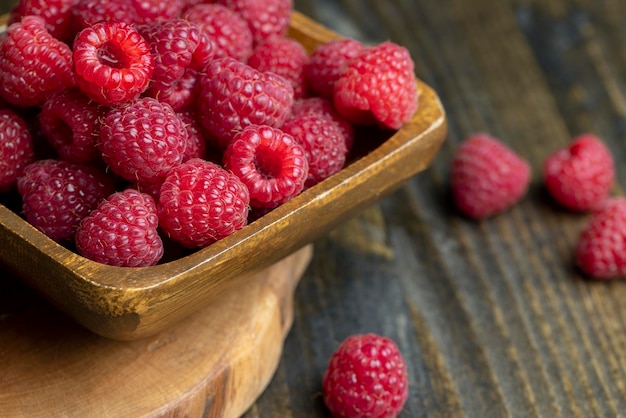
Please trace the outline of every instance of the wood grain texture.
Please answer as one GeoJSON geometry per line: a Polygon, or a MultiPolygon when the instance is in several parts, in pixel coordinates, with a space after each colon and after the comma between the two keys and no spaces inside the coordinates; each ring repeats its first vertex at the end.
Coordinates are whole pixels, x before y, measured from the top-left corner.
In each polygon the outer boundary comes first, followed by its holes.
{"type": "Polygon", "coordinates": [[[310,244],[253,277],[245,288],[225,292],[212,303],[180,323],[148,338],[129,342],[115,341],[98,336],[81,327],[40,298],[14,277],[4,277],[0,284],[0,355],[2,359],[2,372],[0,376],[0,417],[197,417],[236,418],[246,411],[266,386],[275,370],[281,354],[282,344],[293,320],[293,290],[311,258],[312,248],[310,244]]]}
{"type": "Polygon", "coordinates": [[[316,1],[296,0],[296,6],[335,31],[372,43],[390,39],[407,46],[416,60],[416,73],[438,92],[448,116],[449,132],[446,142],[430,168],[391,196],[317,242],[315,256],[296,293],[296,318],[275,378],[245,418],[282,416],[293,417],[328,417],[320,396],[321,378],[330,355],[349,334],[372,331],[388,335],[397,341],[409,364],[410,396],[402,417],[626,417],[626,281],[599,283],[588,281],[573,267],[572,250],[588,215],[567,213],[549,201],[541,183],[541,163],[548,154],[582,132],[593,132],[604,138],[616,158],[618,176],[615,195],[624,195],[626,150],[625,100],[626,84],[626,2],[619,1],[551,0],[464,0],[316,1]],[[501,138],[532,163],[533,182],[526,198],[509,212],[483,222],[466,221],[454,210],[449,191],[449,162],[457,146],[467,135],[477,131],[488,131],[501,138]]]}

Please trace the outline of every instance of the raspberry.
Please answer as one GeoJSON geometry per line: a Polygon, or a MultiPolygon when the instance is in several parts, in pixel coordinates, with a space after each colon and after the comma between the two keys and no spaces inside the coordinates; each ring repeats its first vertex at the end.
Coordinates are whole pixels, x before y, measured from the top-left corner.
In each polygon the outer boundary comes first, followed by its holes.
{"type": "Polygon", "coordinates": [[[334,94],[334,104],[340,114],[353,123],[361,125],[372,125],[377,124],[385,128],[398,129],[413,116],[418,104],[418,94],[413,61],[408,51],[403,47],[391,42],[384,42],[378,45],[367,48],[349,62],[343,74],[336,83],[334,94]]]}
{"type": "Polygon", "coordinates": [[[586,134],[574,139],[568,147],[557,150],[544,161],[544,181],[547,189],[556,202],[573,211],[589,211],[599,207],[608,196],[613,184],[615,176],[614,162],[611,152],[601,140],[594,135],[586,134]]]}
{"type": "Polygon", "coordinates": [[[199,159],[192,159],[175,168],[168,174],[161,188],[158,208],[161,227],[172,240],[188,248],[197,248],[204,247],[231,234],[246,225],[248,212],[249,198],[248,190],[238,177],[213,163],[199,159]]]}
{"type": "Polygon", "coordinates": [[[306,77],[310,88],[317,96],[332,99],[334,94],[334,90],[338,80],[343,74],[347,67],[349,61],[359,55],[365,47],[362,43],[356,40],[347,38],[327,42],[317,46],[310,56],[310,60],[305,69],[306,77]]]}
{"type": "Polygon", "coordinates": [[[187,132],[183,123],[171,107],[152,98],[140,98],[117,108],[110,109],[101,125],[99,147],[104,161],[109,165],[112,171],[129,181],[141,184],[149,184],[160,183],[170,170],[181,163],[184,155],[187,141],[187,132]]]}
{"type": "Polygon", "coordinates": [[[59,242],[68,242],[73,240],[79,222],[93,210],[100,201],[114,192],[114,185],[112,179],[95,167],[75,164],[59,160],[48,159],[35,161],[26,167],[22,176],[18,178],[17,183],[18,191],[22,198],[22,210],[27,221],[52,239],[59,242]]]}
{"type": "Polygon", "coordinates": [[[457,150],[452,162],[451,173],[451,181],[453,197],[458,208],[466,215],[471,218],[478,219],[489,217],[505,210],[521,199],[526,192],[529,184],[531,171],[528,163],[497,139],[486,134],[481,133],[468,138],[457,150]]]}
{"type": "Polygon", "coordinates": [[[199,26],[203,32],[211,42],[215,53],[214,58],[220,58],[229,56],[243,62],[251,55],[253,48],[253,43],[252,34],[246,22],[239,14],[224,6],[219,4],[199,4],[190,8],[183,13],[182,17],[187,20],[199,26]]]}
{"type": "Polygon", "coordinates": [[[63,160],[78,163],[86,163],[100,158],[100,152],[96,146],[99,138],[100,120],[104,115],[105,110],[88,99],[79,89],[74,88],[65,90],[50,97],[44,104],[38,116],[40,127],[49,142],[63,160]]]}
{"type": "Polygon", "coordinates": [[[308,175],[305,185],[307,188],[312,186],[340,171],[345,162],[347,151],[345,140],[343,135],[336,124],[330,120],[322,116],[310,114],[289,120],[283,125],[282,130],[291,135],[302,145],[306,152],[306,157],[309,166],[308,175]]]}
{"type": "Polygon", "coordinates": [[[590,277],[594,279],[606,280],[626,276],[626,198],[620,197],[606,199],[602,207],[593,212],[590,219],[580,235],[575,252],[575,257],[579,267],[590,277]]]}
{"type": "Polygon", "coordinates": [[[138,97],[147,87],[154,69],[154,62],[148,42],[129,24],[122,22],[110,22],[106,21],[95,24],[83,30],[77,35],[73,45],[73,54],[76,78],[78,85],[90,98],[99,103],[110,106],[119,105],[138,97]]]}
{"type": "Polygon", "coordinates": [[[130,24],[137,22],[139,19],[135,10],[129,2],[123,1],[82,0],[78,0],[72,9],[71,24],[71,30],[74,35],[86,28],[103,21],[118,22],[123,22],[130,24]]]}
{"type": "Polygon", "coordinates": [[[235,132],[239,131],[248,125],[266,125],[279,128],[284,122],[290,111],[293,100],[293,89],[287,80],[271,72],[261,72],[230,57],[224,57],[210,62],[205,69],[204,75],[201,79],[201,90],[199,96],[199,106],[200,124],[217,140],[219,147],[225,148],[235,132]]]}
{"type": "Polygon", "coordinates": [[[190,110],[181,110],[176,113],[183,123],[187,132],[187,142],[183,156],[182,162],[185,162],[193,158],[199,158],[204,159],[206,155],[206,142],[201,132],[201,128],[194,112],[190,110]]]}
{"type": "Polygon", "coordinates": [[[320,115],[336,123],[343,135],[345,140],[346,148],[348,152],[352,149],[355,134],[353,125],[342,117],[335,109],[331,100],[321,97],[309,97],[294,101],[290,116],[286,119],[297,118],[304,115],[320,115]]]}
{"type": "Polygon", "coordinates": [[[248,60],[248,65],[262,72],[271,71],[283,77],[291,83],[294,90],[294,98],[298,99],[303,97],[308,96],[308,87],[305,75],[305,68],[309,60],[309,55],[301,43],[290,38],[278,37],[274,37],[256,46],[248,60]]]}
{"type": "Polygon", "coordinates": [[[182,12],[185,2],[184,0],[169,0],[165,1],[161,0],[127,0],[131,6],[135,9],[138,19],[137,23],[151,23],[159,21],[165,21],[173,19],[179,16],[182,12]]]}
{"type": "Polygon", "coordinates": [[[308,166],[304,148],[290,135],[278,129],[267,126],[248,126],[234,136],[224,154],[224,167],[240,178],[249,190],[251,206],[262,208],[274,208],[289,200],[302,191],[307,176],[308,166]]]}
{"type": "Polygon", "coordinates": [[[268,39],[275,36],[283,36],[286,34],[293,9],[293,0],[216,0],[215,3],[221,4],[240,14],[247,22],[252,34],[255,45],[259,44],[268,39]]]}
{"type": "Polygon", "coordinates": [[[15,23],[9,26],[4,36],[0,37],[0,96],[8,102],[14,105],[25,107],[40,105],[51,94],[62,90],[75,84],[72,68],[72,53],[68,46],[50,35],[46,29],[44,20],[35,16],[25,16],[19,23],[15,23]]]}
{"type": "Polygon", "coordinates": [[[328,367],[323,376],[323,383],[324,401],[334,417],[341,417],[345,418],[362,417],[380,418],[395,417],[400,413],[408,397],[408,374],[405,362],[402,355],[397,346],[391,339],[374,334],[356,334],[345,339],[331,357],[328,367]]]}
{"type": "Polygon", "coordinates": [[[5,192],[14,189],[16,185],[17,178],[22,175],[24,168],[34,160],[34,150],[32,138],[24,120],[14,112],[8,109],[0,109],[0,192],[5,192]]]}
{"type": "Polygon", "coordinates": [[[132,189],[128,189],[112,194],[98,205],[86,218],[81,221],[76,233],[76,248],[79,254],[87,258],[100,263],[116,266],[129,267],[145,267],[157,264],[163,255],[164,249],[163,243],[157,231],[158,221],[157,209],[154,199],[150,196],[132,189]]]}
{"type": "Polygon", "coordinates": [[[45,22],[46,28],[53,37],[65,42],[70,41],[73,36],[70,25],[72,13],[72,9],[77,0],[19,0],[15,7],[11,10],[9,24],[18,22],[25,16],[32,15],[41,17],[45,22]]]}
{"type": "Polygon", "coordinates": [[[176,110],[191,104],[199,70],[203,69],[212,57],[212,44],[201,32],[198,26],[183,19],[173,19],[175,20],[157,22],[140,26],[138,31],[150,45],[155,64],[152,79],[145,94],[169,105],[176,110]]]}

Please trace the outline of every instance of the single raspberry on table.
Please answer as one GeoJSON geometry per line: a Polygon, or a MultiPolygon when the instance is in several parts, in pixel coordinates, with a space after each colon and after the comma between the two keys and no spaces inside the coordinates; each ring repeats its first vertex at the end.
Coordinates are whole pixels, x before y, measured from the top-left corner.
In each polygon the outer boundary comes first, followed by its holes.
{"type": "Polygon", "coordinates": [[[245,20],[236,12],[220,4],[204,3],[193,6],[183,13],[182,18],[187,20],[199,26],[202,31],[211,42],[214,52],[214,58],[219,58],[229,56],[243,62],[245,62],[251,54],[253,49],[253,41],[252,34],[245,20]]]}
{"type": "Polygon", "coordinates": [[[305,68],[309,60],[309,56],[303,45],[297,41],[289,38],[281,37],[273,37],[256,46],[253,51],[247,62],[252,67],[263,72],[270,71],[283,77],[291,83],[294,90],[294,98],[297,99],[308,96],[308,85],[305,73],[305,68]]]}
{"type": "Polygon", "coordinates": [[[132,25],[122,22],[105,21],[94,24],[78,33],[73,44],[73,58],[77,84],[90,98],[98,103],[109,106],[121,105],[137,97],[145,91],[152,76],[155,63],[148,43],[132,25]]]}
{"type": "Polygon", "coordinates": [[[169,238],[187,248],[199,248],[204,247],[233,233],[247,224],[248,206],[250,202],[248,190],[238,177],[214,163],[199,159],[191,159],[170,171],[161,186],[158,206],[160,225],[169,238]]]}
{"type": "Polygon", "coordinates": [[[613,185],[615,177],[615,169],[612,154],[605,144],[595,135],[585,134],[577,137],[566,147],[556,151],[545,160],[543,167],[545,184],[550,194],[559,204],[568,209],[576,211],[590,211],[600,206],[608,196],[613,185]]]}
{"type": "Polygon", "coordinates": [[[270,72],[261,72],[231,57],[225,57],[213,60],[208,64],[200,80],[201,89],[198,98],[199,120],[202,125],[218,143],[218,147],[225,148],[236,132],[250,125],[266,125],[274,127],[280,127],[288,116],[293,102],[293,89],[290,83],[282,77],[270,72]]]}
{"type": "Polygon", "coordinates": [[[408,374],[406,365],[402,355],[397,346],[391,339],[371,333],[353,335],[344,340],[336,351],[331,356],[328,367],[323,376],[323,383],[324,401],[334,417],[351,418],[361,417],[382,418],[396,417],[401,411],[408,397],[408,374]]]}
{"type": "Polygon", "coordinates": [[[343,38],[321,44],[315,48],[311,55],[305,70],[307,80],[311,89],[317,96],[326,98],[332,100],[337,82],[347,68],[348,62],[360,54],[365,47],[361,42],[354,39],[347,38],[343,38]]]}
{"type": "Polygon", "coordinates": [[[32,15],[41,17],[45,22],[46,28],[52,36],[62,41],[67,42],[71,40],[74,35],[71,30],[71,23],[72,9],[78,0],[19,0],[10,13],[9,24],[18,22],[25,16],[32,15]]]}
{"type": "Polygon", "coordinates": [[[491,216],[508,209],[525,195],[530,181],[531,171],[529,164],[499,140],[487,134],[480,133],[470,137],[463,142],[457,150],[452,161],[451,170],[451,182],[453,198],[460,211],[470,218],[479,219],[491,216]]]}
{"type": "Polygon", "coordinates": [[[311,187],[341,170],[344,166],[347,155],[346,141],[338,126],[330,120],[322,116],[309,114],[297,118],[293,118],[285,122],[281,129],[295,138],[304,148],[309,167],[305,187],[311,187]]]}
{"type": "Polygon", "coordinates": [[[308,164],[304,148],[290,135],[279,129],[266,126],[259,126],[251,125],[236,134],[224,152],[224,168],[236,175],[245,185],[249,191],[251,206],[261,208],[274,208],[288,201],[303,190],[308,171],[308,164]]]}
{"type": "Polygon", "coordinates": [[[102,122],[100,130],[100,141],[98,145],[104,161],[114,173],[131,182],[147,185],[161,183],[169,171],[181,163],[185,152],[188,139],[186,130],[183,122],[168,104],[159,102],[153,98],[146,97],[134,100],[122,106],[112,108],[106,115],[102,122]]]}
{"type": "Polygon", "coordinates": [[[200,70],[202,70],[213,56],[213,46],[197,25],[183,19],[171,19],[173,20],[155,22],[138,26],[139,32],[149,44],[155,63],[151,80],[145,94],[169,105],[176,110],[191,104],[194,97],[194,91],[200,70]]]}
{"type": "Polygon", "coordinates": [[[136,23],[139,19],[135,9],[129,2],[123,1],[82,0],[78,0],[72,8],[70,26],[74,36],[84,29],[102,21],[119,22],[130,24],[136,23]]]}
{"type": "Polygon", "coordinates": [[[247,22],[252,34],[255,45],[275,36],[284,36],[287,32],[293,8],[293,0],[215,0],[215,3],[228,7],[241,15],[247,22]]]}
{"type": "Polygon", "coordinates": [[[25,121],[17,114],[13,111],[8,109],[0,109],[0,192],[5,192],[14,189],[16,186],[17,177],[21,176],[26,166],[30,164],[34,158],[34,147],[32,138],[25,121]]]}
{"type": "Polygon", "coordinates": [[[0,96],[9,103],[23,107],[37,106],[42,104],[49,95],[75,85],[75,80],[72,68],[72,52],[66,44],[52,36],[47,30],[43,19],[36,16],[25,16],[21,21],[10,25],[5,33],[0,39],[0,96]]]}
{"type": "Polygon", "coordinates": [[[602,206],[594,211],[579,237],[575,252],[576,262],[583,272],[593,279],[607,280],[626,276],[626,198],[620,197],[606,199],[602,206]]]}
{"type": "Polygon", "coordinates": [[[164,251],[164,246],[161,238],[158,233],[158,218],[156,205],[154,200],[151,196],[132,189],[128,189],[112,194],[98,205],[92,212],[81,221],[76,232],[76,249],[79,254],[93,261],[114,266],[131,267],[145,267],[155,265],[162,258],[164,251]]]}
{"type": "Polygon", "coordinates": [[[71,163],[65,161],[50,159],[36,161],[27,166],[17,181],[18,191],[22,198],[22,211],[26,220],[49,237],[58,242],[70,242],[74,240],[74,235],[80,221],[94,209],[101,200],[109,196],[115,189],[113,180],[97,167],[71,163]]]}
{"type": "Polygon", "coordinates": [[[76,163],[86,163],[100,159],[101,155],[97,145],[99,139],[100,121],[108,108],[104,108],[91,101],[82,91],[76,88],[72,88],[53,95],[44,103],[38,117],[40,127],[47,140],[63,160],[76,163]]]}
{"type": "Polygon", "coordinates": [[[333,102],[329,99],[314,96],[312,97],[302,98],[294,101],[290,114],[287,120],[310,114],[322,116],[334,122],[343,134],[348,152],[351,150],[354,143],[355,130],[353,125],[340,115],[338,113],[334,107],[333,102]]]}
{"type": "Polygon", "coordinates": [[[377,125],[389,129],[398,129],[412,117],[418,106],[418,92],[414,69],[414,63],[407,49],[392,42],[384,42],[377,45],[366,48],[357,56],[348,62],[348,65],[336,84],[333,98],[335,106],[339,113],[354,124],[363,125],[377,125]]]}

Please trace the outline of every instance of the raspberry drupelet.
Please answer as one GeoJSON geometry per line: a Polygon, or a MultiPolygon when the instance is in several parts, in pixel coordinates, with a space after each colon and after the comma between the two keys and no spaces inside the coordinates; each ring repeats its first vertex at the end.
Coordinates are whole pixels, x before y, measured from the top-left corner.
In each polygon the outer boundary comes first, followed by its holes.
{"type": "Polygon", "coordinates": [[[308,171],[308,164],[304,148],[290,135],[281,130],[267,126],[256,126],[252,125],[245,128],[240,132],[236,134],[224,153],[224,167],[240,178],[249,190],[250,198],[250,205],[257,208],[274,208],[288,201],[303,190],[308,171]]]}
{"type": "Polygon", "coordinates": [[[214,163],[199,159],[192,159],[171,170],[168,174],[160,189],[158,208],[161,227],[170,239],[188,248],[202,248],[233,233],[246,225],[250,201],[248,190],[238,177],[214,163]]]}
{"type": "Polygon", "coordinates": [[[158,233],[158,218],[156,205],[154,199],[149,195],[133,189],[128,189],[112,194],[98,205],[93,211],[80,222],[76,234],[76,246],[78,253],[87,258],[100,263],[116,266],[129,267],[145,267],[157,264],[164,254],[164,248],[162,240],[158,233]]]}
{"type": "Polygon", "coordinates": [[[75,85],[75,80],[72,68],[72,52],[66,44],[52,36],[47,30],[43,19],[36,16],[25,16],[21,21],[10,25],[5,33],[0,39],[0,96],[10,104],[22,107],[38,106],[42,104],[49,95],[58,92],[75,85]]]}
{"type": "Polygon", "coordinates": [[[323,393],[325,403],[334,417],[339,418],[355,418],[359,417],[380,418],[392,418],[397,416],[401,411],[408,397],[408,374],[406,364],[403,357],[396,344],[389,338],[370,333],[353,335],[345,339],[331,356],[328,367],[323,376],[323,393]]]}
{"type": "Polygon", "coordinates": [[[73,58],[77,84],[84,93],[97,103],[109,106],[121,105],[137,97],[145,91],[152,76],[155,64],[148,43],[132,25],[122,22],[114,22],[107,21],[94,24],[78,33],[73,45],[73,58]]]}

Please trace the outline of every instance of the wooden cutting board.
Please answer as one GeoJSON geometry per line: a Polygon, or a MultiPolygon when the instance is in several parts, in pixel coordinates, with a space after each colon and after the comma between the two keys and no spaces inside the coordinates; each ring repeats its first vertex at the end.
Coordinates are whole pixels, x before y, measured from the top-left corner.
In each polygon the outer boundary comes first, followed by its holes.
{"type": "Polygon", "coordinates": [[[150,338],[128,342],[110,340],[92,333],[76,324],[27,288],[18,280],[0,269],[0,416],[15,417],[190,417],[237,417],[244,413],[266,387],[277,367],[285,337],[291,325],[293,317],[292,302],[293,292],[312,256],[312,246],[309,245],[258,274],[243,287],[223,294],[218,300],[172,327],[150,338]]]}

